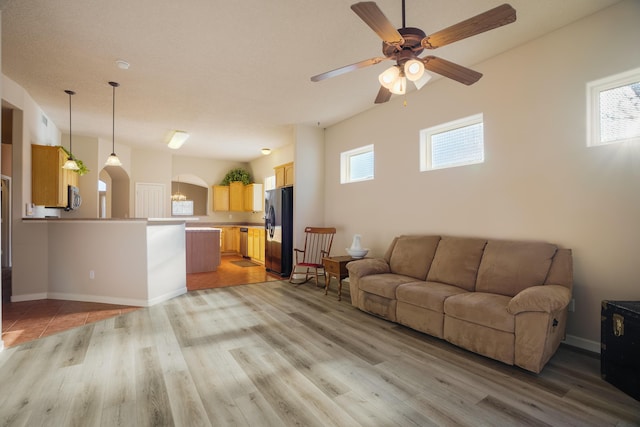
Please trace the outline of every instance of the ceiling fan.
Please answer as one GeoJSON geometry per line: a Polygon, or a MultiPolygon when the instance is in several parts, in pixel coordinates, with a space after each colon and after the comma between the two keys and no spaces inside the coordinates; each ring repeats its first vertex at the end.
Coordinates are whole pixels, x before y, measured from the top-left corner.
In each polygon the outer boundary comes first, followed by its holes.
{"type": "Polygon", "coordinates": [[[380,74],[379,79],[381,86],[374,103],[388,102],[392,94],[405,94],[407,81],[413,81],[419,90],[430,78],[425,69],[470,86],[482,77],[481,73],[432,55],[421,58],[418,56],[426,49],[435,49],[516,21],[516,10],[508,4],[504,4],[427,36],[420,28],[405,27],[405,1],[402,0],[402,28],[396,30],[374,2],[359,2],[350,7],[383,41],[382,47],[383,57],[376,57],[345,66],[311,77],[311,81],[316,82],[379,63],[386,60],[393,60],[397,63],[380,74]]]}

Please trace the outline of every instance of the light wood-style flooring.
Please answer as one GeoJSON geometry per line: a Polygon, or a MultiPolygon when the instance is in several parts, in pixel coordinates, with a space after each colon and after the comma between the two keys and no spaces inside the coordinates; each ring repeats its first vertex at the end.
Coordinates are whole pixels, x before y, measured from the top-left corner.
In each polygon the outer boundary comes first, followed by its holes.
{"type": "Polygon", "coordinates": [[[599,378],[599,359],[563,346],[539,376],[462,350],[447,343],[359,311],[350,305],[348,293],[337,302],[335,282],[326,297],[323,290],[310,284],[295,286],[283,280],[258,284],[194,291],[166,302],[9,348],[0,354],[0,426],[374,426],[459,426],[564,425],[587,426],[640,425],[640,403],[599,378]]]}
{"type": "MultiPolygon", "coordinates": [[[[140,308],[128,306],[77,301],[55,300],[42,300],[7,303],[3,303],[2,310],[2,338],[5,347],[9,347],[54,334],[59,332],[119,315],[140,308]]],[[[217,271],[211,272],[187,274],[187,287],[189,291],[193,290],[232,286],[278,280],[281,278],[267,273],[263,265],[258,264],[248,267],[241,267],[235,263],[244,260],[240,255],[224,255],[217,271]]],[[[3,273],[3,286],[6,279],[3,273]]]]}

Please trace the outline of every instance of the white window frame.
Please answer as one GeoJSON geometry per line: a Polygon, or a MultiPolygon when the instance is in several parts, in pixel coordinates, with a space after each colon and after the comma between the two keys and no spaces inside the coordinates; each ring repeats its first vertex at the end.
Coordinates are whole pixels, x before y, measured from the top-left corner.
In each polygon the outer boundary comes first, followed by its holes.
{"type": "Polygon", "coordinates": [[[374,179],[375,171],[375,160],[374,145],[370,144],[365,146],[357,148],[347,151],[341,153],[340,161],[341,169],[341,184],[360,182],[374,179]],[[370,176],[364,178],[356,179],[351,179],[351,172],[350,168],[351,158],[352,157],[363,154],[371,152],[374,156],[374,167],[370,176]]]}
{"type": "Polygon", "coordinates": [[[586,91],[587,93],[587,146],[591,147],[607,145],[625,142],[640,142],[640,136],[633,137],[609,141],[601,141],[600,96],[601,92],[625,86],[640,81],[640,68],[634,69],[587,83],[586,91]]]}
{"type": "MultiPolygon", "coordinates": [[[[433,167],[432,162],[432,153],[431,138],[435,135],[462,128],[479,124],[483,124],[483,114],[479,113],[474,115],[431,127],[420,131],[420,171],[428,171],[477,164],[484,162],[484,145],[483,147],[482,158],[476,160],[464,162],[453,163],[437,167],[433,167]]],[[[483,146],[484,144],[484,135],[483,137],[483,146]]]]}

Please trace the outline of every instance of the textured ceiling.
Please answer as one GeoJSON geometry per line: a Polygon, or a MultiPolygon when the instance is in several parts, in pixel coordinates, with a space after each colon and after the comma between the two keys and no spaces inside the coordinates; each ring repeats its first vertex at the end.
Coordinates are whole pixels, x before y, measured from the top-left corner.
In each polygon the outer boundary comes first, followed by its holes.
{"type": "MultiPolygon", "coordinates": [[[[172,130],[187,130],[192,136],[177,154],[246,162],[260,156],[260,147],[277,148],[291,141],[292,125],[301,124],[326,127],[372,107],[378,90],[377,75],[388,66],[388,62],[313,84],[308,77],[381,54],[381,39],[350,10],[351,0],[251,0],[239,1],[193,0],[182,2],[163,0],[2,0],[2,73],[23,87],[62,131],[68,131],[68,99],[65,88],[78,92],[73,99],[73,133],[112,140],[112,90],[108,80],[122,84],[116,91],[116,143],[165,151],[172,130]],[[131,63],[128,71],[118,68],[115,61],[121,59],[131,63]]],[[[509,3],[517,10],[517,22],[433,51],[438,56],[482,72],[475,64],[617,2],[617,0],[514,0],[509,3]]],[[[429,34],[501,4],[495,0],[406,0],[406,25],[418,27],[429,34]]],[[[401,27],[401,0],[381,0],[376,3],[394,25],[401,27]]]]}

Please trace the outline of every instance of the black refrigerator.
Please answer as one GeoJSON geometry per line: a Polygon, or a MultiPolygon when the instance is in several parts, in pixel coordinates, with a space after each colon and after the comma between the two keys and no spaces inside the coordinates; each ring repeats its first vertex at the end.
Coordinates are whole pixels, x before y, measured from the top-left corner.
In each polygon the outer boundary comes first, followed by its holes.
{"type": "Polygon", "coordinates": [[[265,191],[265,223],[266,233],[265,256],[265,267],[267,271],[286,277],[290,275],[292,268],[293,258],[293,187],[286,187],[265,191]]]}

